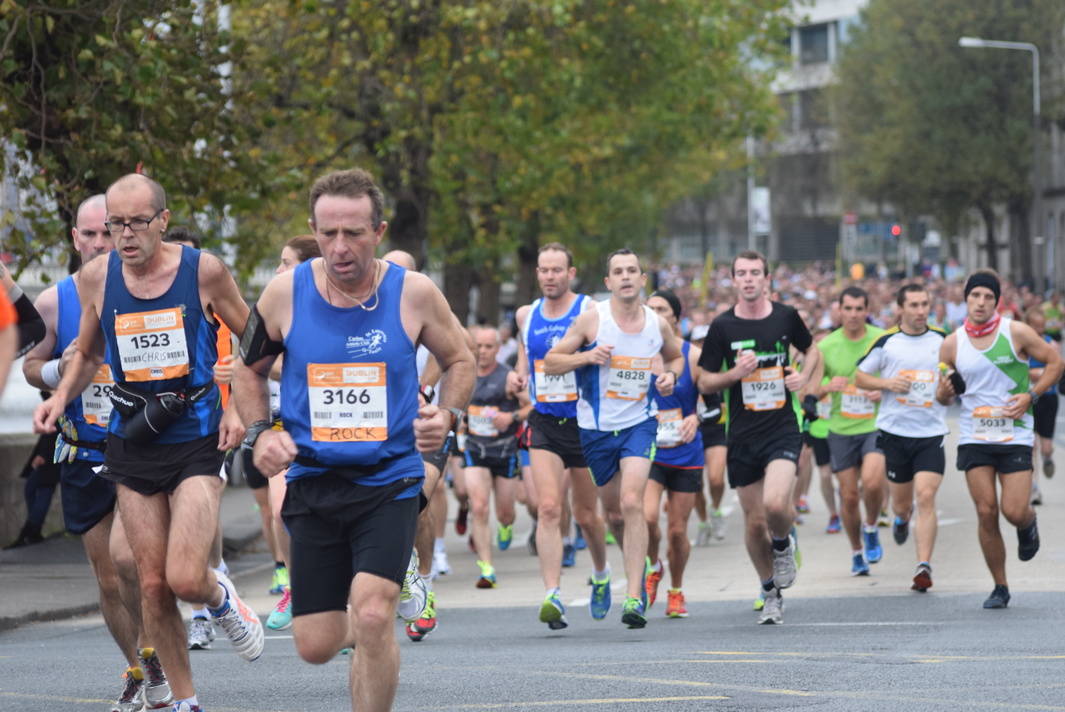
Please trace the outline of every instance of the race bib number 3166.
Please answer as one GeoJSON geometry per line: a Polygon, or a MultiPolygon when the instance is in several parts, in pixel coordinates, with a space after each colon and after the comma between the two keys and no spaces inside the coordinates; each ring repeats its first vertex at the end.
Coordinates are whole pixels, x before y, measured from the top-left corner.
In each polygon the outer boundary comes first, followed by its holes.
{"type": "Polygon", "coordinates": [[[374,442],[387,440],[388,409],[386,389],[387,376],[385,363],[312,364],[307,365],[308,399],[312,440],[324,442],[374,442]]]}

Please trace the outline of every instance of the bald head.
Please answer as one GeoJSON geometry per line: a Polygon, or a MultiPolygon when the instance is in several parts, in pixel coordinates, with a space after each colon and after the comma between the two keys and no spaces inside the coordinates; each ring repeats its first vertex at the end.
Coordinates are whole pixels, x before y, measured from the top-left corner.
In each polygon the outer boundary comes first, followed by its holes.
{"type": "Polygon", "coordinates": [[[84,200],[79,206],[77,210],[75,219],[76,223],[81,221],[86,210],[102,211],[106,210],[104,194],[96,194],[84,200]]]}
{"type": "Polygon", "coordinates": [[[407,270],[413,271],[417,270],[415,258],[410,253],[402,250],[392,250],[384,255],[382,259],[385,261],[391,262],[407,270]]]}
{"type": "Polygon", "coordinates": [[[147,188],[151,193],[151,206],[153,210],[160,211],[166,209],[166,196],[163,187],[156,181],[142,174],[133,173],[125,175],[112,183],[107,190],[107,195],[111,196],[115,192],[130,192],[140,189],[147,188]]]}

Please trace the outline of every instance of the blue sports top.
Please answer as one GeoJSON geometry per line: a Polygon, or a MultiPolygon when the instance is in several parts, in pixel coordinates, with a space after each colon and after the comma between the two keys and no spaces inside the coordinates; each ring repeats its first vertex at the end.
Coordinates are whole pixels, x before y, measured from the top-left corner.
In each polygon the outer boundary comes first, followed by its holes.
{"type": "Polygon", "coordinates": [[[654,462],[675,467],[702,467],[705,461],[701,432],[698,428],[692,442],[682,443],[679,438],[679,427],[682,419],[695,413],[699,396],[699,392],[692,378],[689,360],[690,342],[682,341],[682,350],[684,357],[684,368],[670,396],[661,396],[652,380],[651,392],[658,409],[658,426],[654,462]]]}
{"type": "Polygon", "coordinates": [[[570,309],[562,316],[556,319],[547,318],[543,313],[543,298],[539,298],[532,303],[528,317],[523,325],[522,336],[529,364],[530,374],[529,382],[530,398],[536,411],[559,418],[576,418],[578,393],[575,372],[550,377],[542,373],[542,365],[545,355],[562,337],[571,324],[584,310],[589,297],[578,294],[570,309]]]}
{"type": "MultiPolygon", "coordinates": [[[[1045,368],[1046,364],[1038,360],[1033,357],[1029,357],[1029,369],[1038,369],[1045,368]]],[[[1046,396],[1055,395],[1058,393],[1058,384],[1056,383],[1040,397],[1046,396]]],[[[1054,341],[1050,336],[1044,335],[1043,338],[1046,342],[1052,345],[1056,345],[1054,341]]],[[[1034,385],[1036,379],[1031,381],[1034,385]]]]}
{"type": "MultiPolygon", "coordinates": [[[[185,411],[155,442],[162,444],[189,442],[218,432],[222,411],[220,392],[214,382],[213,367],[217,360],[217,324],[209,320],[202,310],[198,278],[200,251],[182,245],[181,261],[173,282],[167,291],[157,298],[143,299],[132,296],[126,287],[122,272],[122,262],[116,249],[109,254],[101,322],[107,341],[107,357],[116,383],[127,383],[133,387],[155,393],[189,390],[205,384],[212,384],[212,391],[185,411]]],[[[115,410],[108,431],[120,437],[124,436],[123,418],[115,410]]]]}
{"type": "MultiPolygon", "coordinates": [[[[105,440],[112,407],[109,397],[111,382],[110,368],[105,354],[105,360],[93,380],[83,393],[68,404],[64,413],[75,429],[78,441],[91,442],[101,442],[105,440]]],[[[72,274],[57,284],[57,303],[58,311],[56,329],[57,340],[52,352],[52,358],[59,358],[78,335],[81,315],[81,303],[74,278],[72,274]]],[[[83,447],[77,449],[76,459],[103,462],[103,452],[83,447]]]]}
{"type": "Polygon", "coordinates": [[[323,474],[331,468],[366,468],[349,479],[363,485],[384,486],[408,477],[419,480],[399,498],[417,495],[424,473],[422,459],[415,449],[413,424],[418,415],[416,349],[403,328],[400,311],[405,269],[389,263],[377,288],[376,309],[334,307],[322,297],[315,284],[313,266],[321,257],[297,265],[293,279],[293,322],[284,340],[286,349],[281,384],[281,419],[303,458],[311,458],[321,465],[297,461],[288,470],[287,481],[323,474]]]}

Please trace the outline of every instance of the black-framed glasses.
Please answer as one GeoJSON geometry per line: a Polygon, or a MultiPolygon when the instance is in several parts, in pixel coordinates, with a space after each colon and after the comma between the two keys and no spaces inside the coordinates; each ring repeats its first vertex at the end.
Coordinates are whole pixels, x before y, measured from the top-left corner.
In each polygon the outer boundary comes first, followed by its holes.
{"type": "Polygon", "coordinates": [[[135,232],[144,231],[148,229],[151,222],[160,215],[163,209],[159,209],[149,220],[138,219],[127,222],[105,222],[103,226],[113,235],[121,235],[124,231],[126,227],[135,232]]]}

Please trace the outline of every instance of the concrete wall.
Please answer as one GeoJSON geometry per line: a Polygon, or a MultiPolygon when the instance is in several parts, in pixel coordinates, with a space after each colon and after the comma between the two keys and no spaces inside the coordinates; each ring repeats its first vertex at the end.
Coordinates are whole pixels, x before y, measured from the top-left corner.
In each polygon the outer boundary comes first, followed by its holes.
{"type": "MultiPolygon", "coordinates": [[[[17,537],[26,517],[26,509],[23,493],[23,480],[18,477],[38,438],[31,434],[0,434],[0,546],[5,546],[17,537]]],[[[57,487],[48,516],[42,529],[46,536],[64,531],[59,487],[57,487]]]]}

